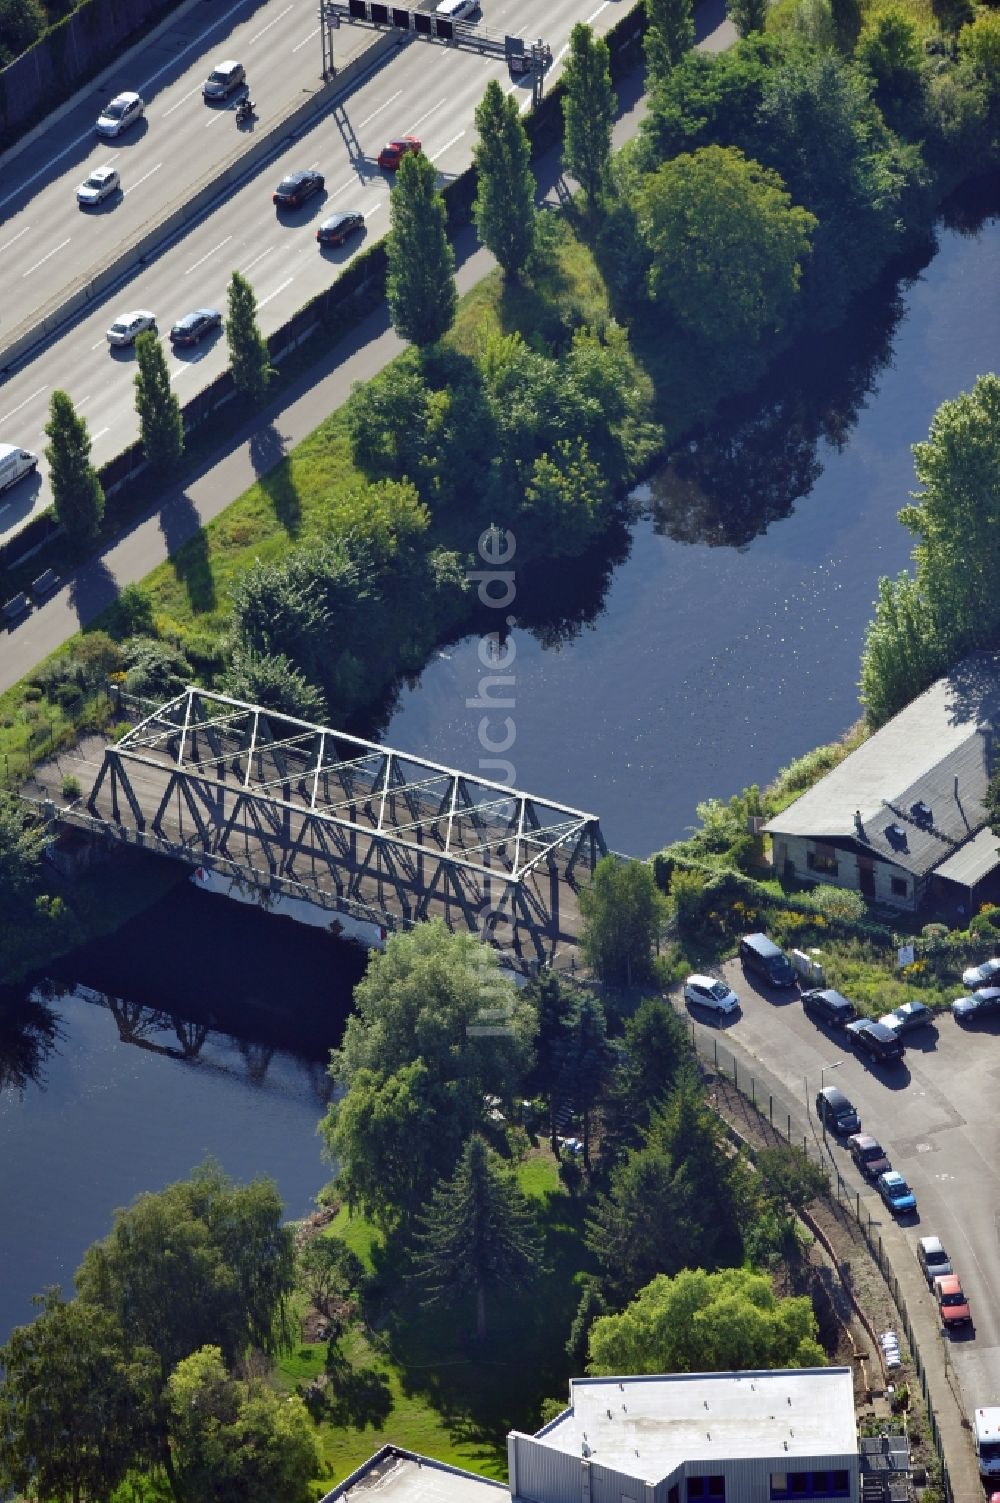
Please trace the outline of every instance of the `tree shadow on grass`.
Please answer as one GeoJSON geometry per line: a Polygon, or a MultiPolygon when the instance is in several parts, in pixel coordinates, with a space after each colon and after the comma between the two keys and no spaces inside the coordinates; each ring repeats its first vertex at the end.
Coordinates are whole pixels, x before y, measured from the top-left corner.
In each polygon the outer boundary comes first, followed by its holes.
{"type": "Polygon", "coordinates": [[[332,1424],[338,1427],[352,1426],[359,1430],[370,1426],[377,1430],[383,1429],[393,1409],[393,1397],[388,1378],[383,1372],[372,1368],[352,1369],[346,1359],[331,1345],[326,1358],[326,1367],[330,1377],[330,1396],[327,1408],[327,1416],[332,1424]]]}
{"type": "Polygon", "coordinates": [[[298,538],[301,529],[302,513],[300,497],[293,481],[291,463],[285,460],[258,477],[258,483],[270,502],[277,520],[290,538],[298,538]]]}
{"type": "Polygon", "coordinates": [[[213,611],[217,602],[217,594],[209,557],[207,535],[200,522],[196,508],[187,494],[182,491],[164,504],[159,514],[159,524],[168,548],[171,565],[178,580],[184,586],[192,611],[199,613],[213,611]]]}

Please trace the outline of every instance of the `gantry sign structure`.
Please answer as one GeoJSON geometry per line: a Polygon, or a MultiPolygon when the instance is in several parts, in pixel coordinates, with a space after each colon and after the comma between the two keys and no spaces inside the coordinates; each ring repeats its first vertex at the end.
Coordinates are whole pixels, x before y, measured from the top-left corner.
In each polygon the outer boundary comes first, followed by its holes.
{"type": "Polygon", "coordinates": [[[437,42],[505,60],[513,74],[531,75],[532,101],[536,108],[541,99],[545,72],[552,62],[551,48],[540,38],[527,43],[522,38],[510,35],[499,37],[476,25],[434,12],[421,11],[385,3],[380,0],[347,0],[346,4],[332,0],[320,0],[319,13],[324,78],[334,75],[334,34],[343,22],[369,26],[377,30],[409,34],[425,41],[437,42]]]}
{"type": "Polygon", "coordinates": [[[110,828],[126,823],[142,834],[139,844],[202,864],[219,865],[265,890],[294,892],[395,929],[436,915],[512,952],[522,960],[548,961],[577,942],[580,926],[578,891],[607,850],[597,817],[420,757],[196,687],[189,687],[107,747],[87,803],[91,815],[110,828]]]}

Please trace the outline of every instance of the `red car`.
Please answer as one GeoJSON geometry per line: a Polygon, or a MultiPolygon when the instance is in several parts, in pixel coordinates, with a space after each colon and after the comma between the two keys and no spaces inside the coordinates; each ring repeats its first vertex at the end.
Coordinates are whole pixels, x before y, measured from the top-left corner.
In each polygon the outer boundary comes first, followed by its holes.
{"type": "Polygon", "coordinates": [[[419,139],[410,135],[389,140],[381,150],[377,159],[378,165],[383,168],[394,171],[398,169],[403,158],[409,153],[418,154],[421,150],[422,144],[419,139]]]}
{"type": "Polygon", "coordinates": [[[971,1324],[971,1311],[959,1279],[955,1274],[938,1277],[933,1285],[943,1327],[948,1330],[963,1324],[971,1324]]]}

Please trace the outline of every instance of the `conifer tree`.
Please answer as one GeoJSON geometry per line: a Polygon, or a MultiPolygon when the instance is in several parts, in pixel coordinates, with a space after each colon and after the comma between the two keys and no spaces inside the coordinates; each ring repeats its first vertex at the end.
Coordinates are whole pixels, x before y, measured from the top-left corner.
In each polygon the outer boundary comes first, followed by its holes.
{"type": "Polygon", "coordinates": [[[105,507],[105,496],[95,469],[90,462],[91,443],[85,419],[79,417],[68,394],[58,389],[51,394],[50,415],[45,431],[50,441],[45,451],[49,466],[55,512],[72,547],[79,551],[94,539],[99,530],[105,507]]]}
{"type": "Polygon", "coordinates": [[[387,242],[387,297],[392,324],[401,337],[422,348],[438,343],[452,324],[457,304],[457,292],[454,280],[454,254],[447,237],[445,205],[436,185],[437,174],[432,162],[421,153],[407,155],[401,163],[390,202],[390,231],[387,242]]]}
{"type": "Polygon", "coordinates": [[[225,330],[229,347],[232,374],[237,391],[258,405],[264,400],[272,375],[267,344],[258,326],[256,297],[250,284],[239,272],[234,270],[228,290],[228,315],[225,322],[225,330]]]}
{"type": "Polygon", "coordinates": [[[542,1244],[528,1202],[497,1155],[491,1152],[483,1138],[476,1133],[467,1141],[453,1176],[437,1184],[418,1233],[417,1271],[428,1289],[427,1304],[450,1305],[470,1293],[475,1297],[477,1340],[484,1341],[486,1334],[486,1292],[500,1285],[512,1292],[524,1287],[537,1272],[542,1244]]]}
{"type": "Polygon", "coordinates": [[[168,472],[177,466],[184,452],[184,428],[180,405],[170,386],[169,374],[162,344],[155,331],[145,331],[135,340],[138,371],[135,378],[136,406],[140,421],[140,435],[146,457],[152,466],[168,472]]]}
{"type": "Polygon", "coordinates": [[[564,166],[580,184],[592,205],[597,201],[608,170],[616,98],[610,75],[610,54],[605,42],[582,22],[573,26],[563,77],[566,93],[563,103],[564,117],[564,166]]]}
{"type": "Polygon", "coordinates": [[[491,251],[506,274],[515,280],[520,276],[534,243],[536,181],[530,167],[530,147],[518,105],[514,97],[504,92],[496,80],[490,80],[474,115],[479,141],[473,152],[479,181],[472,213],[480,240],[491,251]]]}

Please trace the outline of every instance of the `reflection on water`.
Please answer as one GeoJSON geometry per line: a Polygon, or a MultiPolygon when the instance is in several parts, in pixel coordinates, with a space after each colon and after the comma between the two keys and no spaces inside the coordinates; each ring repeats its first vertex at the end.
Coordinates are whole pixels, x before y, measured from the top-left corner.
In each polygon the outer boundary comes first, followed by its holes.
{"type": "Polygon", "coordinates": [[[57,1046],[60,1035],[57,1017],[38,991],[30,994],[22,989],[3,986],[0,990],[0,1095],[8,1091],[23,1093],[28,1085],[44,1083],[45,1064],[57,1046]]]}

